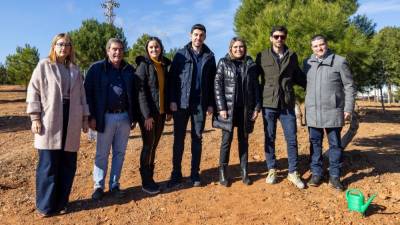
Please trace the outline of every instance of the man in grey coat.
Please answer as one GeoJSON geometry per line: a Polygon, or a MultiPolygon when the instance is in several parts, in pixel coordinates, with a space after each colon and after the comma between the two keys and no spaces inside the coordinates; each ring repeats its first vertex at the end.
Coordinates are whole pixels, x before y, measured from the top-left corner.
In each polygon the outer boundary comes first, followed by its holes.
{"type": "Polygon", "coordinates": [[[344,188],[340,181],[340,170],[342,165],[342,161],[341,130],[344,125],[344,121],[349,119],[354,108],[355,96],[355,88],[349,66],[345,58],[341,56],[334,54],[328,47],[326,39],[323,35],[315,35],[311,40],[311,46],[313,53],[304,63],[304,71],[307,76],[307,84],[305,104],[306,110],[306,120],[309,131],[309,137],[311,149],[311,164],[310,164],[312,175],[311,179],[308,183],[309,186],[317,186],[321,183],[321,179],[323,171],[322,166],[323,162],[322,153],[322,145],[324,129],[327,135],[329,144],[329,173],[330,177],[329,182],[330,186],[343,192],[344,188]]]}

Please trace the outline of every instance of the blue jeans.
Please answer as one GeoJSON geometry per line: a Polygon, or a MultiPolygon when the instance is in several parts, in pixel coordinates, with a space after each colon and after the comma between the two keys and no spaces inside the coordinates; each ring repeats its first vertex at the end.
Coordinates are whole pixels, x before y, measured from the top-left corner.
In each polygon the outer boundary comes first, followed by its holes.
{"type": "Polygon", "coordinates": [[[44,214],[48,215],[59,212],[67,206],[77,166],[77,152],[70,152],[64,151],[65,141],[66,143],[67,130],[69,119],[69,101],[63,100],[63,117],[62,140],[62,149],[53,150],[47,149],[39,149],[38,152],[39,158],[36,173],[36,204],[37,210],[44,214]]]}
{"type": "Polygon", "coordinates": [[[287,145],[288,162],[289,168],[289,174],[297,170],[298,156],[297,131],[296,118],[295,114],[294,109],[285,109],[263,108],[263,121],[264,127],[265,145],[265,149],[266,161],[268,169],[275,169],[276,167],[275,145],[276,133],[276,128],[277,120],[279,119],[282,125],[283,130],[287,145]]]}
{"type": "Polygon", "coordinates": [[[124,159],[127,144],[130,132],[130,120],[127,112],[123,113],[105,113],[105,128],[104,132],[98,132],[97,137],[96,152],[94,170],[93,174],[94,184],[94,188],[102,188],[104,191],[105,185],[105,179],[107,172],[108,165],[108,161],[111,145],[112,147],[112,158],[110,176],[109,187],[110,189],[114,188],[119,187],[119,181],[124,159]]]}
{"type": "Polygon", "coordinates": [[[200,164],[201,159],[202,143],[202,134],[204,130],[205,124],[205,113],[201,105],[193,106],[188,109],[179,109],[173,113],[174,125],[174,132],[173,155],[173,170],[171,174],[173,178],[182,178],[181,165],[184,148],[184,143],[186,132],[186,128],[190,117],[191,120],[191,139],[192,137],[191,148],[192,157],[191,162],[191,178],[196,180],[199,176],[200,164]]]}
{"type": "Polygon", "coordinates": [[[313,175],[322,176],[323,172],[323,168],[322,145],[323,141],[324,131],[325,130],[327,134],[329,145],[329,172],[330,176],[335,177],[340,177],[340,170],[342,166],[342,155],[343,149],[341,145],[341,138],[340,134],[342,128],[319,128],[309,127],[310,152],[311,156],[311,161],[310,165],[311,171],[313,175]]]}
{"type": "Polygon", "coordinates": [[[58,212],[66,207],[68,202],[77,166],[77,152],[67,152],[62,149],[60,150],[48,150],[43,149],[38,151],[39,155],[39,159],[36,172],[36,208],[42,213],[47,215],[58,212]]]}

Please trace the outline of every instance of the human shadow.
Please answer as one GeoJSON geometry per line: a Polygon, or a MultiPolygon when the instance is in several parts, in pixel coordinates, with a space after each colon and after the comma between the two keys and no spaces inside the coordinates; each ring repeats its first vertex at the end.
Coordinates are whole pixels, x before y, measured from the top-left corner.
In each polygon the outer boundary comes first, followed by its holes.
{"type": "Polygon", "coordinates": [[[27,116],[0,116],[0,133],[16,132],[18,131],[25,130],[29,130],[30,128],[30,118],[27,116]]]}
{"type": "Polygon", "coordinates": [[[350,174],[352,175],[343,180],[343,182],[349,184],[365,178],[366,177],[376,176],[387,173],[400,173],[400,134],[391,134],[389,135],[376,136],[357,139],[353,142],[355,146],[365,147],[369,147],[369,150],[357,150],[345,151],[344,158],[343,175],[350,174]]]}
{"type": "Polygon", "coordinates": [[[192,188],[192,186],[189,178],[183,178],[181,183],[171,188],[167,188],[167,181],[162,181],[157,183],[160,185],[161,192],[157,195],[152,195],[142,192],[142,186],[136,186],[128,188],[124,190],[125,196],[122,198],[117,198],[113,196],[110,192],[106,192],[102,200],[92,200],[91,198],[87,199],[78,200],[70,202],[68,208],[68,213],[72,213],[87,210],[91,210],[105,207],[115,205],[122,205],[127,204],[133,201],[134,202],[139,201],[142,199],[155,197],[159,195],[167,194],[172,192],[179,191],[190,188],[192,188]]]}
{"type": "MultiPolygon", "coordinates": [[[[140,186],[134,186],[124,190],[125,194],[124,198],[114,198],[108,191],[101,201],[93,200],[89,198],[69,202],[68,213],[72,213],[86,210],[90,210],[115,205],[120,205],[127,204],[133,201],[139,201],[146,198],[153,198],[157,195],[150,195],[142,191],[140,186]]],[[[255,161],[248,163],[249,178],[254,182],[261,179],[264,179],[267,169],[264,161],[255,161]]],[[[167,180],[162,181],[157,183],[160,185],[161,191],[158,195],[166,194],[191,188],[193,189],[190,177],[184,177],[181,183],[171,188],[167,188],[167,180]]],[[[218,172],[218,167],[216,168],[209,168],[201,171],[201,176],[202,186],[206,186],[219,181],[218,172]]],[[[228,166],[229,178],[231,182],[236,182],[241,180],[240,171],[240,164],[233,164],[228,166]]],[[[278,182],[282,181],[287,175],[287,158],[277,159],[278,173],[278,182]]],[[[304,155],[299,155],[299,162],[307,161],[309,159],[304,155]]],[[[307,169],[303,166],[301,166],[299,170],[303,172],[307,169]]]]}

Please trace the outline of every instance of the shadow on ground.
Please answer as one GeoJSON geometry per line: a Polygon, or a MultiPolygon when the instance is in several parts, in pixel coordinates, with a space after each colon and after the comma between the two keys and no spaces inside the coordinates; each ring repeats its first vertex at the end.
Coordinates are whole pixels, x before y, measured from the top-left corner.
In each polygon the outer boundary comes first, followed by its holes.
{"type": "Polygon", "coordinates": [[[354,150],[345,152],[344,167],[343,175],[352,174],[351,176],[342,181],[346,183],[352,183],[365,178],[366,177],[381,175],[387,173],[400,173],[400,134],[391,134],[389,135],[377,136],[366,138],[357,139],[353,142],[355,146],[368,147],[368,150],[354,150]],[[368,172],[363,172],[367,169],[368,172]]]}
{"type": "Polygon", "coordinates": [[[0,116],[0,133],[15,132],[23,130],[29,130],[31,125],[30,118],[27,116],[0,116]]]}

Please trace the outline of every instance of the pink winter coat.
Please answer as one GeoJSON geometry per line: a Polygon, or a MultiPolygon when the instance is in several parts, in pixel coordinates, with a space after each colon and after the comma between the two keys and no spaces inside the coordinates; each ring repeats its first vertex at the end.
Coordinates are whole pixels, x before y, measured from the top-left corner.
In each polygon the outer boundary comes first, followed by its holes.
{"type": "MultiPolygon", "coordinates": [[[[63,115],[61,75],[57,65],[48,59],[43,59],[38,64],[34,70],[27,91],[27,114],[39,114],[42,122],[42,129],[40,134],[35,134],[34,141],[34,147],[38,149],[61,149],[62,139],[63,115]]],[[[70,100],[69,119],[65,146],[64,151],[75,152],[79,149],[83,117],[89,115],[89,111],[86,99],[83,83],[83,79],[77,66],[70,64],[71,83],[70,90],[70,100]]]]}

